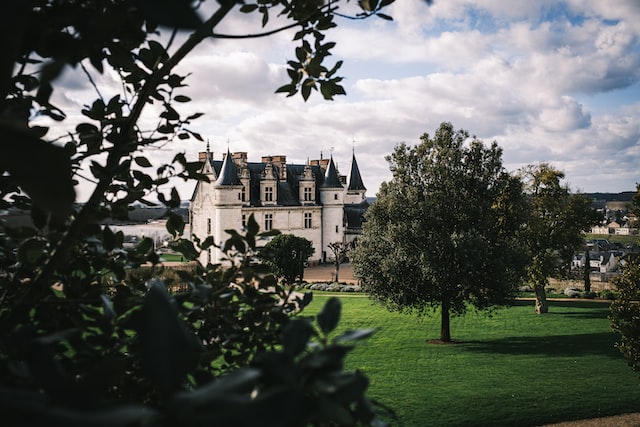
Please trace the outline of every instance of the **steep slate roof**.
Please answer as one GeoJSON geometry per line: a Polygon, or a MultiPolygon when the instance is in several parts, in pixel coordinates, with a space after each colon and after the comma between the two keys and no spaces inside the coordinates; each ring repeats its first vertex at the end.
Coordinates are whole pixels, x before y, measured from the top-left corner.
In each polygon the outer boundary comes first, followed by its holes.
{"type": "Polygon", "coordinates": [[[338,174],[332,156],[326,171],[324,181],[321,186],[323,188],[343,188],[343,185],[341,183],[340,178],[338,174]]]}
{"type": "MultiPolygon", "coordinates": [[[[299,164],[286,164],[286,181],[280,178],[281,174],[280,167],[273,165],[278,179],[277,204],[281,206],[300,206],[299,191],[299,181],[307,165],[299,164]]],[[[234,161],[232,154],[228,151],[224,161],[210,159],[210,164],[218,178],[214,184],[221,186],[242,185],[239,176],[239,170],[234,161]]],[[[338,172],[332,158],[325,173],[319,165],[309,165],[315,179],[315,187],[316,191],[315,198],[317,204],[320,199],[320,188],[343,188],[338,172]]],[[[267,163],[257,162],[246,162],[246,166],[250,174],[250,187],[248,191],[248,200],[251,206],[261,206],[260,191],[260,183],[267,163]]],[[[348,219],[350,226],[359,227],[361,222],[360,218],[362,209],[367,210],[362,203],[357,205],[346,205],[351,207],[349,211],[352,219],[348,219]]],[[[358,189],[364,189],[359,171],[356,164],[358,189]]]]}
{"type": "Polygon", "coordinates": [[[226,156],[222,164],[222,166],[215,184],[218,186],[231,186],[242,185],[240,181],[238,176],[238,172],[234,161],[230,152],[228,151],[226,156]]]}
{"type": "Polygon", "coordinates": [[[363,183],[361,175],[356,160],[355,153],[353,153],[350,173],[349,175],[348,190],[367,190],[363,183]]]}
{"type": "Polygon", "coordinates": [[[369,204],[366,200],[358,204],[353,204],[345,205],[344,210],[348,229],[362,229],[362,224],[365,220],[364,216],[366,212],[369,207],[369,204]]]}

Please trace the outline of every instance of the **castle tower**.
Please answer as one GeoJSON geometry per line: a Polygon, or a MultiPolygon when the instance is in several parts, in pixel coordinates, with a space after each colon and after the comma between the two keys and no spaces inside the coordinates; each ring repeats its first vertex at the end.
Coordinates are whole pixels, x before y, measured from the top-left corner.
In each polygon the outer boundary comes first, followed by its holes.
{"type": "Polygon", "coordinates": [[[320,200],[322,207],[322,260],[327,262],[327,258],[331,253],[328,248],[328,244],[336,242],[342,242],[344,238],[344,188],[341,182],[340,177],[336,168],[332,157],[331,156],[326,170],[324,180],[320,188],[320,200]]]}
{"type": "MultiPolygon", "coordinates": [[[[217,176],[212,164],[212,154],[209,149],[208,142],[206,152],[199,153],[199,161],[203,162],[201,173],[207,177],[209,181],[198,181],[189,204],[189,236],[196,236],[202,240],[211,235],[212,231],[213,217],[215,213],[214,204],[214,186],[217,176]]],[[[211,259],[211,254],[203,254],[201,257],[201,263],[207,263],[211,259]]]]}
{"type": "MultiPolygon", "coordinates": [[[[216,244],[220,245],[229,237],[224,230],[231,229],[238,230],[242,229],[242,192],[243,186],[238,175],[238,171],[231,153],[227,151],[217,179],[213,185],[213,202],[214,210],[213,221],[211,233],[216,244]]],[[[212,247],[211,262],[217,262],[221,260],[222,254],[220,250],[212,247]]]]}
{"type": "Polygon", "coordinates": [[[348,185],[346,191],[345,200],[345,204],[359,204],[365,200],[366,188],[363,183],[362,179],[356,159],[355,155],[355,151],[353,151],[352,158],[351,167],[348,179],[348,185]]]}

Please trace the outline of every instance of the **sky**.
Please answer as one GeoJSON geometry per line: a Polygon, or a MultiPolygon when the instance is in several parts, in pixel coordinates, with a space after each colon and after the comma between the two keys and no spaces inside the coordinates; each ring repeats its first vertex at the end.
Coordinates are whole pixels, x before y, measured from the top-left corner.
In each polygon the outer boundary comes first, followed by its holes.
{"type": "MultiPolygon", "coordinates": [[[[632,191],[640,178],[640,0],[570,0],[564,1],[436,0],[430,5],[420,0],[398,0],[384,12],[394,18],[392,22],[375,17],[358,21],[337,18],[338,27],[327,32],[326,40],[338,43],[328,64],[344,59],[341,74],[347,95],[326,102],[317,92],[305,103],[300,95],[289,98],[274,91],[287,82],[286,61],[294,58],[293,30],[253,40],[207,40],[182,63],[177,71],[190,74],[181,93],[192,98],[192,102],[178,105],[181,114],[205,113],[189,127],[207,139],[216,160],[226,151],[246,151],[251,162],[268,155],[286,155],[289,164],[332,155],[342,175],[349,173],[351,154],[355,152],[368,196],[374,197],[381,182],[392,179],[386,158],[400,142],[415,146],[424,132],[432,135],[445,120],[488,143],[496,141],[503,150],[503,164],[509,172],[530,164],[547,162],[564,172],[571,190],[585,192],[609,192],[632,191]]],[[[96,94],[83,76],[69,72],[62,77],[58,103],[67,111],[78,110],[96,94]]],[[[161,149],[144,152],[155,161],[169,160],[180,151],[194,161],[207,144],[194,139],[167,143],[161,149]]],[[[260,15],[234,12],[216,31],[220,33],[240,34],[261,32],[260,15]]],[[[120,89],[113,75],[94,76],[105,96],[120,89]]],[[[195,183],[177,182],[182,200],[190,198],[195,183]]],[[[88,197],[91,185],[83,181],[79,189],[79,200],[88,197]]],[[[156,122],[152,105],[147,124],[156,122]]],[[[67,123],[71,125],[81,117],[70,115],[67,123]]],[[[341,12],[353,11],[354,1],[341,12]]]]}

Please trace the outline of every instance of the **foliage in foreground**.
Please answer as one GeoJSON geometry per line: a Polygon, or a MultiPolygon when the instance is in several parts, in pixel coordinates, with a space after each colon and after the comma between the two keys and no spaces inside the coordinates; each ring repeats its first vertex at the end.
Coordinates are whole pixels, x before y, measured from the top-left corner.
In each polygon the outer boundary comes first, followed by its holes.
{"type": "MultiPolygon", "coordinates": [[[[186,224],[175,211],[181,200],[175,187],[166,192],[163,187],[173,179],[202,179],[199,162],[188,162],[181,152],[168,163],[154,166],[144,152],[176,140],[205,139],[191,128],[202,113],[185,114],[179,106],[191,101],[182,91],[188,75],[175,72],[183,61],[204,39],[261,37],[296,27],[294,59],[288,62],[288,83],[276,91],[307,98],[316,90],[327,100],[345,93],[337,72],[342,62],[326,67],[335,43],[324,41],[325,33],[336,25],[338,3],[354,5],[356,18],[375,16],[391,2],[319,2],[303,0],[271,0],[249,3],[232,0],[209,0],[210,8],[200,7],[204,1],[174,0],[8,0],[3,3],[5,50],[0,62],[0,208],[25,211],[33,222],[29,227],[11,227],[0,221],[0,372],[2,418],[21,424],[98,425],[244,423],[273,425],[374,423],[374,419],[363,393],[367,383],[362,375],[344,373],[341,362],[349,346],[326,341],[327,327],[319,320],[321,346],[307,349],[307,341],[316,334],[307,319],[291,320],[291,315],[309,303],[310,296],[292,302],[265,267],[255,262],[256,240],[261,237],[253,220],[245,236],[233,231],[227,243],[181,238],[186,224]],[[101,225],[108,219],[123,220],[134,202],[152,206],[154,194],[166,208],[167,229],[172,237],[171,248],[190,262],[217,243],[227,255],[228,267],[209,265],[180,273],[179,282],[190,290],[171,296],[166,290],[174,284],[130,274],[130,270],[160,261],[151,239],[145,239],[134,249],[123,248],[124,235],[101,225]],[[73,77],[96,92],[80,111],[64,111],[54,104],[63,72],[75,69],[73,77]],[[256,26],[263,27],[277,14],[279,27],[248,36],[215,33],[219,24],[232,18],[233,13],[257,16],[256,26]],[[87,179],[92,192],[83,205],[75,205],[75,185],[87,179]],[[117,79],[121,90],[97,87],[102,73],[117,79]],[[56,135],[51,136],[36,118],[55,124],[56,135]],[[82,117],[74,128],[64,126],[67,116],[82,117]],[[291,410],[285,398],[294,399],[301,409],[291,410]]],[[[336,322],[335,307],[327,317],[336,322]]]]}
{"type": "Polygon", "coordinates": [[[0,409],[3,419],[12,424],[35,425],[49,423],[72,426],[97,425],[228,425],[241,426],[348,425],[382,423],[375,415],[374,406],[365,396],[369,381],[362,373],[344,371],[344,359],[352,347],[351,342],[368,337],[372,330],[348,331],[329,340],[340,319],[340,302],[336,299],[329,300],[316,318],[289,316],[311,303],[312,293],[286,300],[290,296],[261,265],[254,263],[255,235],[234,235],[225,253],[240,261],[232,267],[210,266],[181,274],[192,290],[171,296],[164,282],[155,278],[139,284],[141,288],[119,285],[108,287],[95,284],[95,297],[87,293],[79,301],[61,293],[20,308],[26,291],[14,291],[0,311],[0,322],[5,333],[0,341],[0,409]],[[239,254],[236,246],[245,246],[249,253],[239,254]]]}

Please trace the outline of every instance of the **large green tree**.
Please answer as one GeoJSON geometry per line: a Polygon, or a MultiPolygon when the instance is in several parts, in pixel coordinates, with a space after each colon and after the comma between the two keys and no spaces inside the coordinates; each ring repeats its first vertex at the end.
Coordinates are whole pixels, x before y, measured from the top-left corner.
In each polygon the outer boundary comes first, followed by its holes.
{"type": "Polygon", "coordinates": [[[313,255],[314,249],[311,241],[307,239],[290,234],[279,234],[269,241],[264,247],[261,253],[261,257],[273,268],[274,274],[284,279],[285,283],[291,285],[298,279],[303,279],[304,273],[304,267],[309,258],[313,255]]]}
{"type": "Polygon", "coordinates": [[[305,101],[316,91],[327,100],[345,93],[338,72],[342,62],[328,63],[334,44],[324,38],[340,16],[358,19],[377,15],[389,19],[381,10],[393,1],[229,0],[9,0],[1,4],[3,54],[0,58],[0,209],[20,210],[31,215],[31,225],[16,226],[0,221],[0,412],[7,425],[262,425],[349,425],[376,422],[364,394],[368,383],[362,374],[344,373],[342,360],[349,348],[328,339],[339,318],[339,303],[332,301],[318,317],[318,329],[306,319],[290,319],[289,313],[309,303],[310,295],[293,304],[266,268],[255,260],[256,241],[263,237],[252,219],[245,235],[229,229],[230,238],[221,249],[235,262],[229,266],[198,265],[176,273],[187,291],[176,296],[168,293],[171,283],[156,271],[139,276],[136,267],[145,264],[157,265],[159,258],[148,238],[132,249],[123,246],[123,234],[103,225],[106,220],[125,219],[132,203],[152,204],[157,199],[165,207],[172,248],[191,261],[214,244],[211,238],[183,240],[184,220],[175,211],[181,200],[176,188],[165,188],[172,178],[201,179],[199,162],[188,162],[178,146],[170,164],[153,164],[145,154],[150,147],[191,139],[204,139],[192,127],[202,113],[185,114],[179,106],[191,101],[182,91],[190,70],[177,71],[196,46],[207,39],[263,37],[295,27],[294,48],[280,92],[290,96],[300,94],[305,101]],[[78,69],[76,84],[94,88],[94,95],[80,111],[66,111],[54,104],[62,74],[68,69],[78,69]],[[253,34],[221,34],[217,29],[237,13],[256,17],[253,34]],[[90,182],[92,192],[85,204],[75,204],[74,185],[81,180],[90,182]],[[98,86],[100,73],[119,79],[120,94],[109,93],[98,86]],[[48,115],[56,136],[34,120],[48,115]],[[320,348],[307,349],[307,342],[320,336],[320,348]],[[81,119],[75,126],[64,126],[70,115],[81,119]]]}
{"type": "Polygon", "coordinates": [[[530,257],[527,269],[527,279],[535,290],[536,298],[535,313],[548,313],[548,306],[546,298],[546,288],[549,277],[559,273],[570,260],[574,253],[584,242],[583,232],[588,230],[597,220],[596,212],[591,209],[591,201],[584,195],[571,193],[568,185],[562,183],[564,176],[563,172],[546,163],[530,165],[517,171],[524,183],[528,202],[528,213],[526,225],[523,235],[530,257]]]}
{"type": "Polygon", "coordinates": [[[524,218],[524,202],[520,181],[507,173],[502,166],[502,151],[495,142],[487,146],[463,130],[455,130],[450,123],[442,123],[433,137],[424,133],[419,144],[411,147],[401,143],[387,159],[394,178],[389,182],[383,183],[377,198],[367,212],[362,235],[351,257],[355,273],[370,296],[391,310],[424,313],[439,306],[441,314],[440,341],[450,342],[450,316],[464,314],[470,305],[483,309],[511,302],[525,264],[517,234],[524,218]]]}

